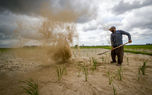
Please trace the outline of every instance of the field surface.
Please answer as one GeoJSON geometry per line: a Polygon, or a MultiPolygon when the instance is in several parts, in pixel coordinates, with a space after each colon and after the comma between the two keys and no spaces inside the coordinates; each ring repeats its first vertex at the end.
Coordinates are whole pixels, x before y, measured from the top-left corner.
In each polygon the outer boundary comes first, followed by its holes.
{"type": "Polygon", "coordinates": [[[38,84],[38,91],[39,95],[152,95],[152,56],[143,54],[141,52],[152,53],[151,45],[147,47],[143,46],[138,47],[136,46],[126,46],[124,50],[137,51],[141,53],[141,54],[138,54],[125,52],[124,57],[124,61],[121,67],[110,63],[111,59],[110,56],[110,49],[103,49],[107,47],[81,47],[81,49],[72,49],[72,58],[68,62],[62,63],[57,63],[51,60],[47,55],[46,51],[42,49],[32,48],[28,48],[23,50],[21,49],[1,49],[0,52],[0,95],[28,95],[24,91],[22,86],[27,86],[20,81],[23,81],[31,79],[38,84]],[[105,51],[109,51],[109,52],[103,55],[98,55],[96,54],[105,51]],[[63,69],[63,74],[59,73],[59,68],[62,72],[63,69]],[[147,65],[143,66],[144,62],[147,65]],[[145,72],[143,76],[143,71],[145,72]]]}

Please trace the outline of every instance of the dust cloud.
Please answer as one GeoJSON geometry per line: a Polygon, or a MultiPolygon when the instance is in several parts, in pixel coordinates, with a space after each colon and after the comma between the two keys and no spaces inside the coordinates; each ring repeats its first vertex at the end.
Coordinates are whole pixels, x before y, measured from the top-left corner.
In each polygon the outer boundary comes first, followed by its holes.
{"type": "MultiPolygon", "coordinates": [[[[73,45],[73,40],[74,38],[78,39],[78,34],[76,28],[76,22],[80,15],[82,15],[82,13],[79,13],[75,11],[71,10],[67,8],[60,10],[59,10],[56,12],[55,12],[48,8],[50,7],[45,7],[39,11],[41,11],[41,13],[42,17],[40,22],[34,25],[30,26],[30,23],[29,25],[25,25],[23,24],[28,22],[17,21],[17,27],[15,31],[16,34],[19,41],[17,45],[19,47],[25,47],[25,44],[33,39],[26,38],[20,35],[23,34],[20,32],[31,29],[35,31],[35,35],[39,36],[36,39],[39,45],[35,47],[38,48],[39,48],[35,53],[41,52],[40,55],[35,55],[37,56],[41,56],[41,59],[44,59],[45,61],[50,60],[54,62],[60,63],[67,62],[71,58],[72,54],[71,49],[71,45],[73,45]]],[[[21,49],[20,50],[20,55],[21,53],[23,57],[24,56],[24,52],[27,51],[27,48],[23,48],[21,49]]],[[[28,55],[29,57],[34,55],[28,55]]]]}

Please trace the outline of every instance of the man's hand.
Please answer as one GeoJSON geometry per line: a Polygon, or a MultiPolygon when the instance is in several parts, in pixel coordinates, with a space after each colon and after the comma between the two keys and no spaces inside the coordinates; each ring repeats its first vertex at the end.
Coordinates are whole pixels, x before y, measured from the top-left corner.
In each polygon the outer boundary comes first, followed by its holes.
{"type": "Polygon", "coordinates": [[[130,43],[132,43],[132,40],[127,41],[130,43]]]}

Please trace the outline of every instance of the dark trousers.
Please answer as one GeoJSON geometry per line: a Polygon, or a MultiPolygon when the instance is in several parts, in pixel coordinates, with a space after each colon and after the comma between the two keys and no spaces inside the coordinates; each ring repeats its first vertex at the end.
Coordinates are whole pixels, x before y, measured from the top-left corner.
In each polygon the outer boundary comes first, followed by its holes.
{"type": "Polygon", "coordinates": [[[123,60],[124,50],[123,46],[121,47],[116,49],[112,51],[111,52],[111,57],[113,62],[116,62],[116,55],[118,59],[118,64],[122,64],[123,60]]]}

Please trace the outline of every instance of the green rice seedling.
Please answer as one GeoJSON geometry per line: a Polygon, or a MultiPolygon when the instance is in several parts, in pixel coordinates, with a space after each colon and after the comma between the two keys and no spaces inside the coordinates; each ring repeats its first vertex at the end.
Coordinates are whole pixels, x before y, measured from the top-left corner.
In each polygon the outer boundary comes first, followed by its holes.
{"type": "Polygon", "coordinates": [[[78,71],[77,76],[80,77],[81,69],[82,71],[81,67],[82,68],[79,62],[77,66],[78,71]]]}
{"type": "Polygon", "coordinates": [[[140,69],[142,73],[142,75],[145,75],[146,63],[147,62],[144,62],[140,69]]]}
{"type": "Polygon", "coordinates": [[[96,58],[95,60],[92,56],[93,68],[92,66],[93,71],[96,70],[97,63],[96,58]]]}
{"type": "Polygon", "coordinates": [[[92,57],[89,57],[89,60],[92,65],[93,61],[92,63],[92,57]]]}
{"type": "Polygon", "coordinates": [[[77,75],[77,77],[80,77],[80,70],[77,75]]]}
{"type": "Polygon", "coordinates": [[[129,65],[129,58],[127,56],[127,65],[129,65]]]}
{"type": "Polygon", "coordinates": [[[120,67],[117,72],[118,72],[118,78],[121,82],[122,78],[122,74],[123,76],[122,69],[121,67],[120,67]]]}
{"type": "Polygon", "coordinates": [[[142,75],[145,75],[146,63],[145,61],[143,64],[143,65],[138,68],[138,81],[140,79],[141,75],[142,72],[142,75]]]}
{"type": "Polygon", "coordinates": [[[22,87],[24,91],[27,95],[39,95],[38,90],[38,82],[36,82],[31,79],[30,80],[20,81],[24,83],[24,87],[23,85],[22,87]]]}
{"type": "Polygon", "coordinates": [[[116,88],[115,89],[114,85],[112,85],[113,89],[113,95],[117,95],[116,88]]]}
{"type": "Polygon", "coordinates": [[[111,85],[113,80],[113,78],[114,77],[110,76],[110,72],[108,71],[107,75],[108,74],[109,81],[109,85],[111,85]]]}
{"type": "Polygon", "coordinates": [[[60,81],[61,80],[64,73],[65,71],[66,73],[66,69],[64,65],[62,66],[57,66],[56,69],[58,81],[60,81]]]}
{"type": "Polygon", "coordinates": [[[104,62],[104,57],[102,57],[102,62],[104,62]]]}
{"type": "Polygon", "coordinates": [[[89,80],[88,79],[88,68],[86,66],[82,66],[83,71],[85,76],[85,81],[89,80]]]}

